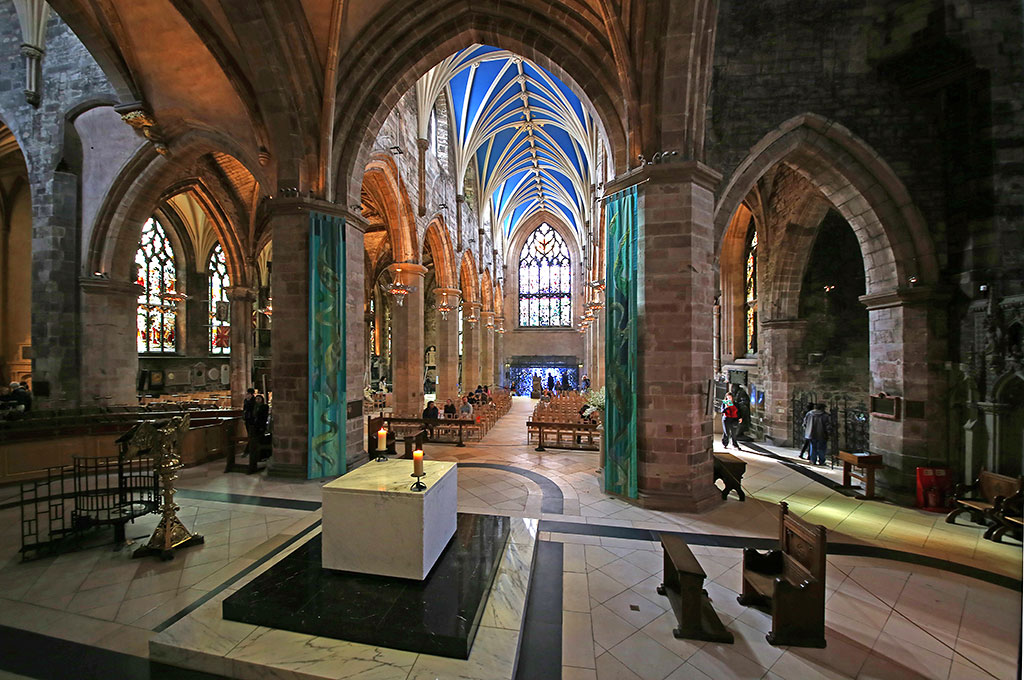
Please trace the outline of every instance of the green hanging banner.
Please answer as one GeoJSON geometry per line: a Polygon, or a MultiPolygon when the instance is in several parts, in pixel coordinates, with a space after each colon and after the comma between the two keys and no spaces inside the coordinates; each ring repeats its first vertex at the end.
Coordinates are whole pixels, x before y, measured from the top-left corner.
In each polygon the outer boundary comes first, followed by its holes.
{"type": "Polygon", "coordinates": [[[346,387],[345,262],[345,218],[310,212],[309,269],[310,273],[308,359],[309,387],[308,414],[308,479],[342,475],[346,472],[346,387]]]}
{"type": "Polygon", "coordinates": [[[637,189],[633,186],[608,197],[606,207],[606,307],[605,378],[606,400],[604,419],[605,454],[604,471],[604,487],[606,492],[637,499],[637,365],[638,343],[637,308],[638,292],[637,253],[638,220],[637,189]]]}

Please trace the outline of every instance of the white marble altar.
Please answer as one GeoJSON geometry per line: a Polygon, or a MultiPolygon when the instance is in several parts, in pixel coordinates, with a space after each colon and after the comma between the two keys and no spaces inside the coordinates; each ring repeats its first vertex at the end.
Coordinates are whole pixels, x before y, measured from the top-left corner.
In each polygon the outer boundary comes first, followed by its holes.
{"type": "Polygon", "coordinates": [[[457,463],[424,460],[426,491],[409,490],[416,478],[411,477],[413,462],[406,460],[391,460],[384,462],[370,462],[323,486],[323,568],[419,580],[424,580],[456,531],[457,487],[457,463]]]}

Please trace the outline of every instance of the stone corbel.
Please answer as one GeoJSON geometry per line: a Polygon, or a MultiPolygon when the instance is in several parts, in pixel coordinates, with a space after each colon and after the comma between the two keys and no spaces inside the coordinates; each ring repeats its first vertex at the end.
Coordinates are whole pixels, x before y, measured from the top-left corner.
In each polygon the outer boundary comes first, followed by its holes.
{"type": "Polygon", "coordinates": [[[129,125],[152,144],[157,152],[162,155],[167,155],[168,147],[157,122],[154,116],[145,103],[140,101],[114,107],[115,111],[119,114],[124,122],[129,125]]]}
{"type": "Polygon", "coordinates": [[[38,106],[41,100],[41,62],[45,52],[46,25],[51,11],[45,0],[13,0],[21,29],[22,35],[21,53],[24,57],[26,73],[24,95],[27,102],[34,106],[38,106]]]}
{"type": "Polygon", "coordinates": [[[41,99],[40,84],[40,79],[41,63],[45,50],[34,45],[28,44],[21,44],[21,53],[25,58],[26,79],[24,93],[27,102],[36,107],[40,104],[41,99]]]}

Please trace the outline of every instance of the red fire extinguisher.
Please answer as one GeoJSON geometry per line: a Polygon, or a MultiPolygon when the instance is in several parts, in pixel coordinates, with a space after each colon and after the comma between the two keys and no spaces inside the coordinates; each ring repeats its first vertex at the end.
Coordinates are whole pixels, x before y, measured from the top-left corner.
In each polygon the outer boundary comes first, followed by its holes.
{"type": "Polygon", "coordinates": [[[926,502],[928,507],[933,508],[940,508],[945,506],[943,491],[937,487],[933,486],[926,491],[926,502]]]}

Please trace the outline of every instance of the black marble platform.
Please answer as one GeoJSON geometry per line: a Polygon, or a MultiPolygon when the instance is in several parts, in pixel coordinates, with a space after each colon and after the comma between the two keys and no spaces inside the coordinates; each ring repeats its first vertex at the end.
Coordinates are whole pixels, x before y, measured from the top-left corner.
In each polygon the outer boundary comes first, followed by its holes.
{"type": "Polygon", "coordinates": [[[509,517],[459,513],[455,534],[425,581],[417,581],[322,569],[321,538],[319,534],[223,602],[223,618],[240,622],[383,647],[462,659],[467,659],[510,531],[509,517]]]}

